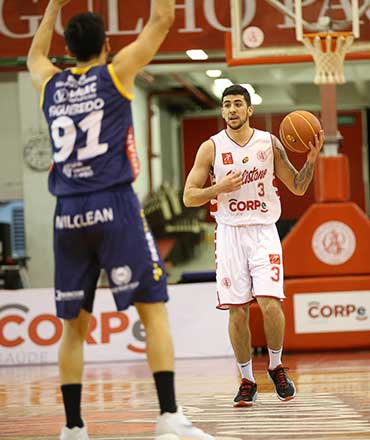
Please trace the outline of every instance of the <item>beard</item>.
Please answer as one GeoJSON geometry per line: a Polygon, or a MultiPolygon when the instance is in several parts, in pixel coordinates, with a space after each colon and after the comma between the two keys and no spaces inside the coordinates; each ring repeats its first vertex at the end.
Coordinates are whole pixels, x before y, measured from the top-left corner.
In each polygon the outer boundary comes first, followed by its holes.
{"type": "Polygon", "coordinates": [[[227,126],[232,130],[238,130],[244,126],[248,120],[248,119],[247,115],[245,118],[236,119],[231,121],[226,121],[227,126]]]}

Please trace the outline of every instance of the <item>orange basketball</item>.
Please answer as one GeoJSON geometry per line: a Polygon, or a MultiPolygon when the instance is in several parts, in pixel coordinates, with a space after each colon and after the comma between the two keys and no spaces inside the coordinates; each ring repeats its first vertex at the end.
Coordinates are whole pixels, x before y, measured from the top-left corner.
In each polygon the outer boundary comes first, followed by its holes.
{"type": "Polygon", "coordinates": [[[321,125],[316,116],[309,112],[302,110],[298,110],[292,112],[285,116],[280,125],[279,134],[281,141],[286,148],[297,153],[307,153],[310,149],[308,145],[311,141],[313,145],[315,144],[314,135],[321,130],[321,125]]]}

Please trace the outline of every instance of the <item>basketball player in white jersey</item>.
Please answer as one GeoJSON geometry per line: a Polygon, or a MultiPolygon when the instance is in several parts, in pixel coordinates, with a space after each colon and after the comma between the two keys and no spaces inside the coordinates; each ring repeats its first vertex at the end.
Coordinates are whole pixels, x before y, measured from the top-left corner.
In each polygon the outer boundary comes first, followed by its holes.
{"type": "Polygon", "coordinates": [[[281,360],[285,321],[281,303],[284,298],[282,248],[275,224],[281,213],[280,199],[273,181],[276,175],[295,195],[304,195],[313,177],[314,165],[324,142],[323,130],[315,138],[315,144],[310,146],[306,162],[300,171],[296,170],[289,160],[284,148],[278,139],[270,133],[252,128],[250,124],[253,108],[248,91],[240,85],[233,85],[224,90],[222,98],[222,115],[227,127],[200,145],[192,170],[189,174],[184,188],[184,204],[188,207],[202,206],[211,200],[211,208],[216,221],[216,257],[217,309],[229,310],[229,335],[242,377],[240,388],[234,400],[234,407],[251,406],[257,397],[257,386],[253,375],[249,323],[249,305],[256,300],[262,312],[269,355],[268,376],[274,384],[278,398],[285,401],[295,397],[295,386],[288,376],[281,360]],[[204,188],[209,175],[211,175],[212,185],[204,188]]]}

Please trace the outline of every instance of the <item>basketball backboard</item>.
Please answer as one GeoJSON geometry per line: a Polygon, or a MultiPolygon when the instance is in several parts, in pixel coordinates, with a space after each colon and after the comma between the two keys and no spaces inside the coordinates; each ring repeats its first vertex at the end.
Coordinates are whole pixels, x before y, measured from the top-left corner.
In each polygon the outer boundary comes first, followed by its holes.
{"type": "Polygon", "coordinates": [[[306,61],[313,61],[302,42],[303,33],[321,32],[353,32],[355,41],[345,59],[370,59],[370,0],[340,0],[336,1],[324,0],[260,0],[256,1],[242,0],[230,0],[232,32],[226,36],[226,47],[227,61],[230,66],[253,64],[275,64],[306,61]]]}

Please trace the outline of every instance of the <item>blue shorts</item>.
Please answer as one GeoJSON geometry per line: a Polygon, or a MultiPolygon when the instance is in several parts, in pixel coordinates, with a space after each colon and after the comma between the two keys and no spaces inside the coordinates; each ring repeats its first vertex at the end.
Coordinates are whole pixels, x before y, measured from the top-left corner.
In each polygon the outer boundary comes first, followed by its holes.
{"type": "Polygon", "coordinates": [[[77,318],[81,308],[92,313],[95,292],[101,269],[106,271],[113,296],[118,310],[124,310],[136,302],[151,303],[168,301],[166,277],[163,263],[139,202],[131,186],[123,186],[90,194],[58,198],[54,218],[55,293],[57,316],[66,319],[77,318]]]}

